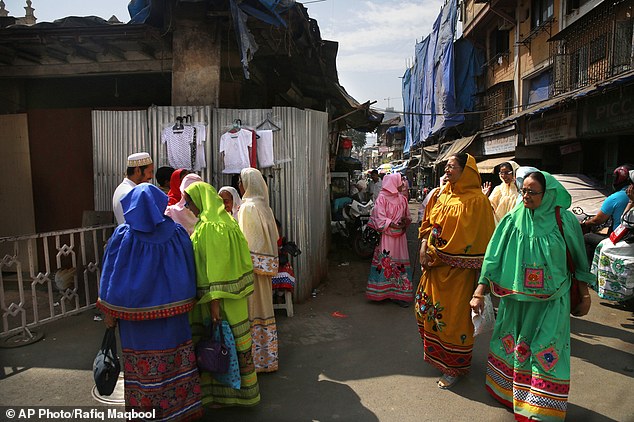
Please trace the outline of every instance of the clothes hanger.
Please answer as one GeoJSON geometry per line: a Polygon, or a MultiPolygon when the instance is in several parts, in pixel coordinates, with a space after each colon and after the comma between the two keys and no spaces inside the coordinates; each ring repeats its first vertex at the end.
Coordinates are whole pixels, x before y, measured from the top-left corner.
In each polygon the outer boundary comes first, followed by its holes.
{"type": "Polygon", "coordinates": [[[234,133],[238,132],[241,128],[242,124],[241,119],[236,119],[233,121],[233,125],[229,132],[234,133]]]}
{"type": "Polygon", "coordinates": [[[271,118],[271,114],[267,112],[267,115],[264,121],[259,124],[256,128],[257,129],[266,129],[274,131],[278,131],[282,129],[281,128],[272,122],[270,118],[271,118]],[[268,125],[265,128],[264,125],[268,125]]]}
{"type": "Polygon", "coordinates": [[[174,134],[175,133],[182,133],[184,129],[183,121],[183,117],[179,116],[176,117],[176,122],[172,128],[174,134]]]}

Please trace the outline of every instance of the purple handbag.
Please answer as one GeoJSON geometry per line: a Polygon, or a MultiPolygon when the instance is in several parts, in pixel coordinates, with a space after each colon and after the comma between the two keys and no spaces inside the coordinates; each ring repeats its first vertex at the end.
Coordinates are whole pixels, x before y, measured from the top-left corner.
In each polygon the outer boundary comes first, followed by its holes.
{"type": "Polygon", "coordinates": [[[211,337],[207,339],[203,339],[198,342],[195,349],[197,364],[200,369],[208,372],[217,373],[225,373],[229,370],[230,358],[229,348],[225,345],[224,338],[220,323],[216,324],[212,324],[211,333],[211,337]],[[214,339],[214,330],[219,330],[219,340],[214,339]]]}

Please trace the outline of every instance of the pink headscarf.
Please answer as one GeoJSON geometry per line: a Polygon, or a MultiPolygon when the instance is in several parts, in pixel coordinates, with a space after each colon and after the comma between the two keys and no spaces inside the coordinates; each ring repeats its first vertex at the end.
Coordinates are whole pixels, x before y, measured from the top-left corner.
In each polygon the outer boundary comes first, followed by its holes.
{"type": "Polygon", "coordinates": [[[399,193],[398,189],[403,183],[402,179],[400,174],[395,173],[386,175],[383,179],[382,188],[372,211],[371,217],[370,226],[389,235],[396,236],[400,235],[404,233],[404,229],[395,229],[389,227],[390,223],[398,223],[402,218],[410,219],[407,199],[399,193]]]}
{"type": "Polygon", "coordinates": [[[185,196],[181,194],[186,191],[184,190],[195,182],[202,182],[202,178],[198,174],[190,173],[185,176],[182,181],[180,186],[181,198],[176,204],[168,206],[165,212],[165,215],[169,216],[177,223],[183,226],[191,236],[198,219],[189,209],[185,207],[185,196]]]}
{"type": "Polygon", "coordinates": [[[399,192],[398,188],[403,184],[403,181],[400,174],[396,173],[391,174],[387,174],[384,178],[383,177],[381,194],[398,194],[399,192]]]}

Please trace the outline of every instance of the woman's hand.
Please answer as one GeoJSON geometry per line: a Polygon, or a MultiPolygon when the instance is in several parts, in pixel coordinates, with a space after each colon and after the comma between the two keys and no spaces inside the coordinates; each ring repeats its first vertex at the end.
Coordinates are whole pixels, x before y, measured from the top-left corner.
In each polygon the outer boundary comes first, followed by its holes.
{"type": "Polygon", "coordinates": [[[113,328],[117,326],[117,318],[114,317],[109,314],[105,314],[105,316],[104,321],[107,328],[113,328]]]}
{"type": "Polygon", "coordinates": [[[474,294],[470,302],[470,306],[471,310],[475,312],[477,314],[481,314],[484,308],[484,300],[482,296],[477,296],[477,298],[474,294]]]}
{"type": "Polygon", "coordinates": [[[482,186],[482,193],[487,196],[490,194],[491,190],[491,182],[485,182],[482,186]]]}
{"type": "Polygon", "coordinates": [[[488,289],[486,285],[482,284],[478,284],[476,288],[470,301],[470,306],[473,311],[478,314],[481,314],[484,308],[484,294],[486,294],[488,289]]]}
{"type": "Polygon", "coordinates": [[[405,225],[404,220],[401,220],[397,223],[391,222],[390,225],[390,227],[397,229],[401,229],[405,227],[405,225]]]}
{"type": "Polygon", "coordinates": [[[216,323],[221,321],[220,305],[220,301],[221,300],[217,299],[211,301],[211,312],[212,322],[216,323]]]}
{"type": "Polygon", "coordinates": [[[426,269],[430,267],[430,264],[432,260],[432,258],[427,252],[427,241],[422,241],[421,246],[419,254],[421,269],[426,269]]]}

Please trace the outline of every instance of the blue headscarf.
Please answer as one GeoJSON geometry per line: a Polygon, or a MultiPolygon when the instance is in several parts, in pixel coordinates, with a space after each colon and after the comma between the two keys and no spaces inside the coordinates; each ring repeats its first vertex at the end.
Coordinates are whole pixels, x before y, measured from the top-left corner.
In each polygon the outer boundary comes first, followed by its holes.
{"type": "Polygon", "coordinates": [[[195,303],[196,288],[195,269],[192,245],[187,231],[168,217],[163,215],[168,201],[167,196],[152,184],[143,183],[133,188],[121,201],[126,221],[116,229],[109,241],[104,256],[100,287],[100,294],[97,306],[105,312],[117,318],[129,320],[143,320],[164,318],[188,312],[195,303]]]}

